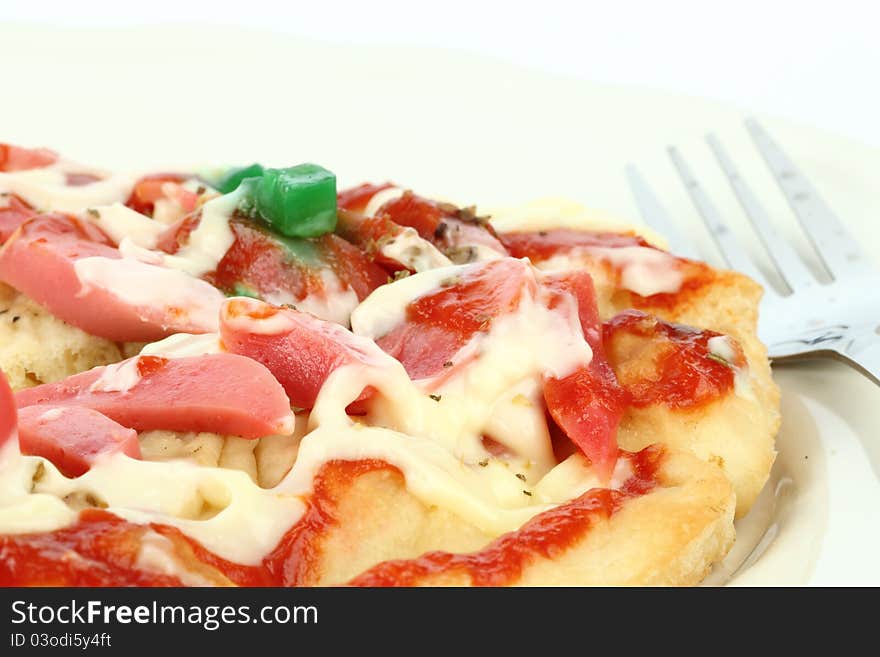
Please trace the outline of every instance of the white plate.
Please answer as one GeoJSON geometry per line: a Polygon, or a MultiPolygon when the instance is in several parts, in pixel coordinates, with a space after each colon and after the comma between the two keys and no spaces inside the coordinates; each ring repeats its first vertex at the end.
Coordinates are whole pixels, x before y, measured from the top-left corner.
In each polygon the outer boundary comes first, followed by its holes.
{"type": "MultiPolygon", "coordinates": [[[[742,129],[743,110],[703,100],[644,90],[602,86],[546,75],[465,54],[415,48],[354,48],[308,43],[277,34],[220,28],[158,28],[101,32],[67,32],[6,26],[0,33],[0,61],[5,62],[2,140],[53,147],[71,157],[113,167],[165,167],[179,164],[318,161],[336,171],[343,184],[389,178],[430,194],[485,204],[515,202],[543,195],[565,195],[633,221],[637,215],[621,174],[624,163],[634,160],[661,191],[666,204],[715,263],[716,254],[662,150],[668,142],[679,145],[737,231],[756,249],[744,220],[701,138],[706,131],[717,131],[784,231],[804,251],[805,241],[742,129]]],[[[738,527],[740,537],[733,552],[709,579],[715,583],[757,584],[880,585],[880,449],[880,389],[839,364],[823,363],[776,370],[783,392],[783,424],[773,476],[758,505],[738,527]]],[[[864,245],[880,262],[880,152],[848,140],[768,117],[759,117],[807,172],[864,245]]]]}

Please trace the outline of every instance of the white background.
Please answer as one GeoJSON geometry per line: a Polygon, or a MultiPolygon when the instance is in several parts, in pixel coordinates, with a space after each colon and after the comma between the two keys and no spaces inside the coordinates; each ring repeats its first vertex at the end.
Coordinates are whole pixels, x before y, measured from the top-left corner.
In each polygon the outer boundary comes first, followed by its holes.
{"type": "Polygon", "coordinates": [[[757,0],[714,1],[666,0],[651,2],[642,0],[494,2],[447,0],[427,3],[395,0],[371,0],[359,2],[293,2],[258,0],[195,2],[172,0],[130,2],[4,0],[0,5],[0,20],[88,27],[175,22],[229,24],[272,29],[319,40],[342,43],[430,45],[482,53],[555,73],[596,81],[652,87],[732,102],[747,110],[769,113],[832,131],[880,147],[880,43],[877,32],[880,10],[877,2],[846,0],[828,2],[757,0]]]}

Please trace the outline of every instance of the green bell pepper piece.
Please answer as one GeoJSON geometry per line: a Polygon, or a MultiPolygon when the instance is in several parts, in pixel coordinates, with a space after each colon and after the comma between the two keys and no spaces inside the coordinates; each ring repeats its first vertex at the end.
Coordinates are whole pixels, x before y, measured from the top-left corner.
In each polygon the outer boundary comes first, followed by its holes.
{"type": "Polygon", "coordinates": [[[229,169],[224,174],[216,183],[214,186],[220,193],[225,194],[235,191],[244,179],[262,176],[265,170],[263,166],[257,163],[245,167],[229,169]]]}
{"type": "Polygon", "coordinates": [[[254,181],[249,192],[252,196],[252,201],[245,203],[254,209],[275,232],[288,237],[309,238],[332,232],[336,228],[337,212],[336,179],[333,173],[315,164],[301,164],[293,167],[282,169],[266,169],[260,178],[254,181]]]}

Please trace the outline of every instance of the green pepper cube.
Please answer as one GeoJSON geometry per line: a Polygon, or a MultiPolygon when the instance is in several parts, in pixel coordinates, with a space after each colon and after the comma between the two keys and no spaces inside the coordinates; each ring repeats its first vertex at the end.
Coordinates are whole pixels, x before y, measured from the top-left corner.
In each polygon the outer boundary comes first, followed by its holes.
{"type": "Polygon", "coordinates": [[[262,176],[265,170],[263,166],[257,163],[245,167],[235,168],[227,170],[214,186],[220,193],[225,194],[235,191],[245,179],[262,176]]]}
{"type": "Polygon", "coordinates": [[[256,210],[275,232],[288,237],[316,237],[333,231],[336,227],[337,213],[336,179],[333,173],[317,165],[307,163],[284,169],[266,169],[254,188],[256,210]]]}

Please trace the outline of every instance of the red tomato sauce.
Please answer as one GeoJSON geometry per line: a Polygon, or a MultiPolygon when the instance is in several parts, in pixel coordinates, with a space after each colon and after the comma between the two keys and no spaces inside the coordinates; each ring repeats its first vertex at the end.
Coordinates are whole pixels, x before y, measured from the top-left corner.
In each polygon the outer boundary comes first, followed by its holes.
{"type": "Polygon", "coordinates": [[[150,355],[139,356],[137,363],[137,370],[140,377],[144,377],[155,373],[167,364],[168,359],[163,357],[150,355]]]}
{"type": "Polygon", "coordinates": [[[427,378],[444,371],[449,372],[466,365],[461,359],[452,360],[474,335],[488,332],[493,321],[514,311],[520,304],[524,291],[530,283],[522,264],[513,260],[506,259],[490,261],[441,283],[441,287],[409,303],[406,310],[406,320],[376,341],[382,349],[401,362],[413,379],[427,378]]]}
{"type": "Polygon", "coordinates": [[[619,382],[629,396],[631,403],[638,408],[661,403],[673,408],[694,408],[710,403],[731,391],[734,385],[734,367],[743,367],[746,362],[741,349],[735,344],[736,358],[729,364],[711,355],[708,345],[710,339],[722,334],[711,331],[665,322],[637,310],[631,310],[620,314],[604,324],[604,340],[609,359],[618,375],[619,382]],[[650,356],[653,360],[651,372],[630,376],[623,372],[623,363],[614,342],[625,334],[651,341],[656,348],[650,356]]]}
{"type": "Polygon", "coordinates": [[[627,500],[648,493],[656,484],[656,474],[662,459],[662,447],[652,446],[630,456],[634,474],[620,490],[592,489],[576,499],[534,517],[519,529],[500,537],[478,552],[463,554],[432,552],[415,559],[389,561],[381,563],[353,579],[349,584],[357,586],[408,586],[421,583],[427,578],[445,575],[463,575],[477,586],[501,586],[516,582],[530,563],[540,558],[552,560],[575,545],[600,521],[608,519],[621,508],[627,500]]]}
{"type": "Polygon", "coordinates": [[[581,231],[569,229],[552,229],[533,232],[517,232],[500,234],[499,238],[511,255],[518,258],[529,257],[534,264],[577,247],[596,247],[617,248],[635,246],[653,247],[641,237],[633,234],[622,234],[606,232],[581,231]]]}
{"type": "Polygon", "coordinates": [[[387,282],[387,273],[367,258],[360,250],[336,235],[327,234],[315,239],[289,240],[282,242],[245,220],[237,219],[230,223],[236,239],[233,244],[218,264],[216,270],[205,278],[214,285],[230,294],[240,293],[240,285],[250,289],[259,296],[281,292],[288,294],[295,300],[301,300],[313,294],[325,295],[325,285],[322,270],[332,270],[344,288],[349,286],[361,300],[377,287],[387,282]]]}
{"type": "Polygon", "coordinates": [[[339,192],[337,196],[337,206],[341,209],[355,212],[362,213],[374,195],[379,192],[393,187],[393,183],[387,182],[380,184],[372,184],[368,183],[339,192]]]}
{"type": "Polygon", "coordinates": [[[136,182],[130,195],[124,204],[130,208],[142,214],[152,217],[156,201],[164,197],[163,186],[166,182],[180,184],[186,181],[190,176],[177,173],[157,173],[142,177],[136,182]]]}
{"type": "MultiPolygon", "coordinates": [[[[402,195],[383,204],[372,218],[358,218],[346,216],[346,212],[342,212],[340,235],[371,252],[368,242],[395,235],[404,227],[414,228],[421,238],[431,243],[455,262],[469,262],[474,260],[466,256],[477,246],[485,246],[503,255],[507,252],[489,223],[476,217],[472,209],[461,209],[451,204],[434,201],[415,194],[406,190],[402,195]]],[[[338,204],[341,210],[362,214],[373,195],[392,186],[388,183],[380,185],[367,184],[339,193],[338,204]]]]}
{"type": "MultiPolygon", "coordinates": [[[[551,558],[573,545],[598,521],[614,514],[626,500],[649,492],[656,484],[656,472],[662,460],[662,449],[655,445],[630,456],[634,474],[619,491],[595,489],[568,503],[534,517],[520,529],[500,537],[483,550],[466,556],[438,552],[413,560],[390,561],[377,565],[350,583],[362,586],[406,586],[427,574],[461,569],[470,573],[476,585],[501,585],[515,580],[530,561],[538,557],[551,558]]],[[[51,532],[0,536],[0,586],[182,586],[178,577],[140,570],[137,566],[142,537],[149,526],[134,524],[100,509],[82,511],[76,524],[51,532]]],[[[398,469],[380,460],[356,461],[329,461],[318,472],[305,514],[288,531],[261,564],[252,566],[238,564],[220,557],[170,525],[152,524],[150,528],[177,543],[184,540],[198,561],[218,571],[239,586],[301,586],[319,583],[324,537],[338,522],[336,507],[347,486],[358,477],[371,471],[388,470],[400,474],[398,469]]]]}
{"type": "Polygon", "coordinates": [[[99,509],[82,511],[77,524],[52,532],[18,535],[0,536],[0,586],[181,586],[182,582],[177,577],[144,571],[136,567],[141,538],[148,527],[131,523],[99,509]]]}
{"type": "MultiPolygon", "coordinates": [[[[603,232],[580,231],[568,229],[552,229],[544,231],[507,233],[499,235],[501,240],[513,257],[527,257],[536,264],[580,247],[620,248],[638,246],[657,249],[638,235],[603,232]]],[[[676,306],[686,297],[707,285],[711,284],[716,278],[711,268],[703,263],[676,257],[677,265],[683,272],[683,281],[679,291],[671,293],[660,293],[648,296],[641,296],[630,292],[628,305],[648,309],[654,308],[668,310],[676,306]]],[[[619,268],[613,267],[608,263],[609,268],[619,271],[619,268]]]]}

